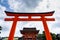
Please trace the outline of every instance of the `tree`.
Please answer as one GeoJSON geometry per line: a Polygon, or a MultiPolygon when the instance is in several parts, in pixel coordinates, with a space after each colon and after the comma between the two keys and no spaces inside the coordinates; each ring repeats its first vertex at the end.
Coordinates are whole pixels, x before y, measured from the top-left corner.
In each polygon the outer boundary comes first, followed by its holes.
{"type": "Polygon", "coordinates": [[[1,34],[2,27],[0,25],[0,32],[1,34]]]}
{"type": "Polygon", "coordinates": [[[42,34],[38,34],[37,38],[38,40],[42,40],[42,34]]]}
{"type": "Polygon", "coordinates": [[[45,32],[44,30],[42,36],[43,40],[46,40],[45,32]]]}
{"type": "Polygon", "coordinates": [[[57,34],[56,37],[58,40],[60,40],[60,34],[57,34]]]}
{"type": "MultiPolygon", "coordinates": [[[[45,32],[43,30],[43,34],[38,34],[38,38],[42,38],[42,40],[46,40],[45,32]]],[[[52,33],[50,33],[52,37],[52,40],[56,40],[56,34],[52,33]]]]}
{"type": "Polygon", "coordinates": [[[45,33],[43,30],[43,34],[38,34],[38,38],[40,38],[42,40],[46,40],[45,33]]]}
{"type": "Polygon", "coordinates": [[[52,33],[50,33],[52,37],[53,40],[56,40],[56,34],[52,33]]]}

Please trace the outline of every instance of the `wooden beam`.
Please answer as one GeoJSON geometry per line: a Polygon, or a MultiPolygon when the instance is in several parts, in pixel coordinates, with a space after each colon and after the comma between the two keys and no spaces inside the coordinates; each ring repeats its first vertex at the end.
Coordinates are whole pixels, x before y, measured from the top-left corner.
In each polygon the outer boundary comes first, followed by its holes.
{"type": "MultiPolygon", "coordinates": [[[[42,19],[40,18],[36,19],[38,18],[32,19],[22,18],[18,18],[17,21],[42,21],[42,19]]],[[[46,21],[55,21],[55,19],[53,18],[45,18],[46,21]]],[[[5,21],[13,21],[15,19],[13,18],[5,18],[5,21]]]]}
{"type": "Polygon", "coordinates": [[[49,12],[37,13],[22,13],[10,12],[5,11],[6,15],[9,16],[52,16],[54,12],[54,11],[49,12]]]}

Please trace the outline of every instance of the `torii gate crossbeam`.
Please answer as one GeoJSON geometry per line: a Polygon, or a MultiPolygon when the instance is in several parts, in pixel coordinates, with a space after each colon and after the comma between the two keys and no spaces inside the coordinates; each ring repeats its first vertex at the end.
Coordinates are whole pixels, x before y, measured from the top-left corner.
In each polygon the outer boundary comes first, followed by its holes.
{"type": "Polygon", "coordinates": [[[48,26],[46,21],[55,21],[55,19],[53,18],[45,18],[45,16],[52,16],[54,12],[55,11],[50,12],[38,13],[18,13],[14,12],[16,13],[12,12],[8,12],[6,11],[4,12],[8,15],[6,16],[14,16],[14,18],[5,18],[5,21],[13,21],[12,27],[10,32],[8,40],[13,40],[15,39],[13,39],[14,37],[14,36],[16,28],[17,21],[42,21],[44,26],[45,33],[46,37],[46,40],[52,40],[52,38],[49,31],[48,26]],[[30,18],[33,16],[40,16],[42,18],[30,18]],[[28,18],[19,18],[19,16],[28,16],[28,18]]]}

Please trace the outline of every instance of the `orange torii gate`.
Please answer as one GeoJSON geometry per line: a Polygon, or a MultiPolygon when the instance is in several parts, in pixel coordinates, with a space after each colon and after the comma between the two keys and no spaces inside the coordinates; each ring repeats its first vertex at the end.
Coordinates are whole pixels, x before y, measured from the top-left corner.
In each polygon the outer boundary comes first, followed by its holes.
{"type": "Polygon", "coordinates": [[[48,26],[46,21],[55,21],[55,19],[53,18],[45,18],[45,16],[52,16],[54,12],[55,11],[41,13],[22,13],[10,12],[5,11],[6,15],[9,16],[14,16],[14,18],[5,18],[5,21],[13,21],[12,27],[10,32],[8,40],[13,40],[15,39],[13,39],[14,37],[14,36],[16,28],[17,21],[42,21],[44,26],[45,33],[46,37],[46,40],[52,40],[52,38],[49,31],[48,26]],[[17,18],[20,16],[28,16],[28,18],[17,18]],[[40,16],[42,18],[32,18],[32,16],[40,16]]]}

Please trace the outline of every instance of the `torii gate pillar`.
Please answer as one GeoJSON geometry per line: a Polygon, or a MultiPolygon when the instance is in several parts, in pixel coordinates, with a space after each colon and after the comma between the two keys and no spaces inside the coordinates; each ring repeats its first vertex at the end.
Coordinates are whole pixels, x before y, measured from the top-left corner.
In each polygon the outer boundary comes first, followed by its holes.
{"type": "Polygon", "coordinates": [[[12,27],[10,32],[8,40],[13,40],[15,39],[13,39],[14,37],[14,36],[16,28],[17,21],[42,21],[44,26],[45,36],[46,34],[46,40],[52,40],[52,38],[49,31],[48,26],[46,21],[55,21],[55,19],[53,18],[45,18],[45,16],[52,16],[54,12],[55,11],[41,13],[22,13],[10,12],[5,11],[5,12],[7,15],[8,16],[14,16],[14,18],[5,18],[5,21],[13,21],[12,27]],[[28,16],[28,18],[17,18],[20,16],[28,16]],[[32,16],[40,16],[42,18],[32,18],[32,16]]]}

